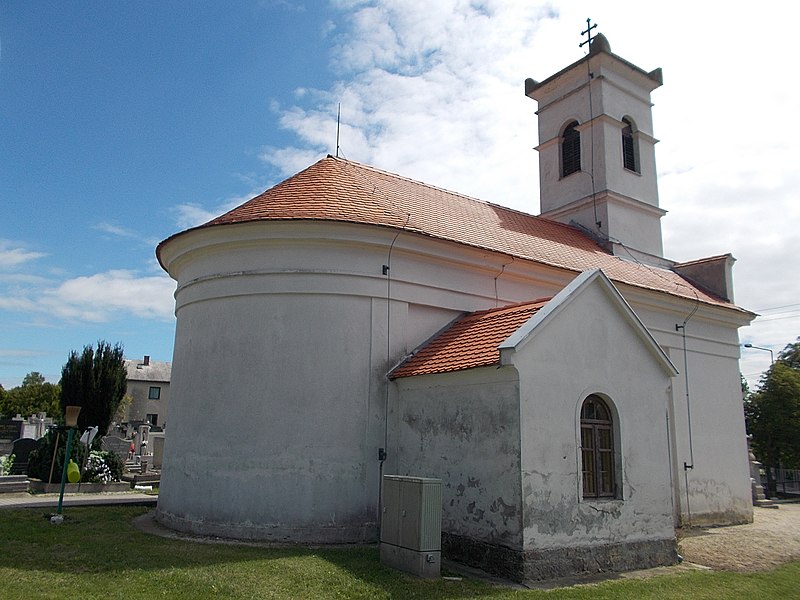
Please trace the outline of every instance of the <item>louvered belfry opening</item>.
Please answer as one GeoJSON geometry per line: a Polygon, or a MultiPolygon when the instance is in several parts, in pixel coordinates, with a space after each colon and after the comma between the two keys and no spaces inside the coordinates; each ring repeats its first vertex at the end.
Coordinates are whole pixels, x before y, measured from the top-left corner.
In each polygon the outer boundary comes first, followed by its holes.
{"type": "Polygon", "coordinates": [[[635,144],[632,122],[628,119],[623,117],[622,122],[623,123],[622,134],[623,165],[625,169],[639,173],[636,157],[635,144]]]}
{"type": "Polygon", "coordinates": [[[577,129],[578,125],[578,121],[572,121],[565,129],[561,139],[562,178],[581,170],[580,143],[580,133],[577,129]]]}

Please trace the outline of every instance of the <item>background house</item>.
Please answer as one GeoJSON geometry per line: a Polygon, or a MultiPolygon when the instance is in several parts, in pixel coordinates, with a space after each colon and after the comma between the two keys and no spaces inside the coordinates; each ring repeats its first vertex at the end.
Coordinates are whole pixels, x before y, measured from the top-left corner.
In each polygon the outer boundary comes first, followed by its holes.
{"type": "Polygon", "coordinates": [[[136,425],[143,423],[148,423],[157,431],[165,427],[170,393],[171,363],[151,360],[150,356],[145,355],[143,360],[133,359],[126,359],[125,364],[127,372],[127,387],[126,394],[131,397],[131,401],[126,410],[124,421],[136,425]]]}

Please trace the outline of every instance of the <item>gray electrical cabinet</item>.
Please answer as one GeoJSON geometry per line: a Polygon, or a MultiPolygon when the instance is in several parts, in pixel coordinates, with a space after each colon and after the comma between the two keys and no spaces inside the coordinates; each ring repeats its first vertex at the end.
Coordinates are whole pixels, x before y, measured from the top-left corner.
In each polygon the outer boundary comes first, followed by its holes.
{"type": "Polygon", "coordinates": [[[441,534],[442,488],[440,479],[407,476],[385,475],[383,479],[380,556],[382,564],[426,578],[439,577],[441,568],[441,534]]]}

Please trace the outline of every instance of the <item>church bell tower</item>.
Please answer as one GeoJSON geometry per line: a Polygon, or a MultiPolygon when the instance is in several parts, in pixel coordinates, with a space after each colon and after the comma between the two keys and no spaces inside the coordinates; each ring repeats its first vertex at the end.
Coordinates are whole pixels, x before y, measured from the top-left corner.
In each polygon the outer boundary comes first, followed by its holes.
{"type": "Polygon", "coordinates": [[[528,78],[525,82],[525,94],[538,102],[539,159],[541,216],[561,222],[579,226],[595,237],[614,254],[652,264],[662,264],[663,247],[660,220],[666,211],[659,208],[652,117],[650,93],[662,84],[661,68],[647,72],[611,52],[607,39],[601,34],[591,37],[592,26],[587,28],[589,54],[540,83],[528,78]]]}

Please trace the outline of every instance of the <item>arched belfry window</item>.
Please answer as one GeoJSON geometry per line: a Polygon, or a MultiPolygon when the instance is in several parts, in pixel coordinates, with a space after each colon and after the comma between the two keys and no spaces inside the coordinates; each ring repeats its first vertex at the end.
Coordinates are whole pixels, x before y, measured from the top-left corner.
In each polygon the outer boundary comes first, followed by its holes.
{"type": "Polygon", "coordinates": [[[615,465],[614,426],[611,412],[606,402],[597,395],[590,395],[583,402],[580,415],[583,497],[588,498],[614,497],[616,488],[615,477],[615,465]]]}
{"type": "Polygon", "coordinates": [[[638,173],[640,173],[637,141],[635,135],[635,129],[632,121],[626,117],[622,117],[622,139],[623,165],[625,169],[638,173]]]}
{"type": "Polygon", "coordinates": [[[580,133],[577,128],[578,126],[578,121],[571,121],[565,128],[561,137],[561,176],[564,177],[581,170],[581,152],[580,133]]]}

